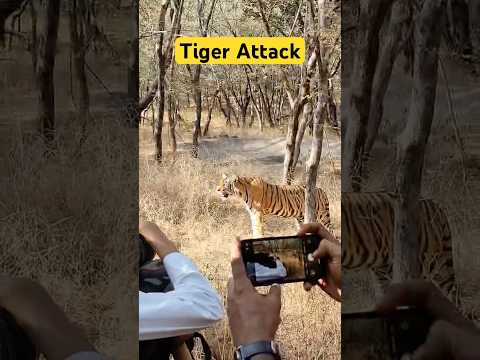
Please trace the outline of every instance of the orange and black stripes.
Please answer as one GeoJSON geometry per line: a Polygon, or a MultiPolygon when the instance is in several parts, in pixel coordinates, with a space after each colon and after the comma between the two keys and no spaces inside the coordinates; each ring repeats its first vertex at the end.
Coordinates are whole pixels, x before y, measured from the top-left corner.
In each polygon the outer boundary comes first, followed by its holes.
{"type": "MultiPolygon", "coordinates": [[[[392,262],[392,252],[394,232],[394,208],[396,199],[393,193],[342,193],[342,266],[346,269],[370,269],[380,277],[380,272],[386,268],[391,270],[392,262]]],[[[420,212],[418,220],[418,232],[420,248],[419,257],[423,267],[422,272],[424,277],[434,282],[449,296],[456,287],[452,251],[452,237],[447,217],[441,207],[433,201],[428,199],[421,199],[420,204],[420,212]]]]}
{"type": "MultiPolygon", "coordinates": [[[[291,185],[275,185],[268,183],[259,177],[242,177],[234,176],[230,177],[224,176],[220,185],[216,190],[226,197],[229,195],[235,195],[241,198],[245,203],[249,209],[262,213],[264,215],[272,215],[287,218],[295,218],[303,223],[304,213],[305,188],[301,186],[291,185]]],[[[317,219],[326,226],[330,228],[330,216],[328,199],[324,191],[320,189],[316,189],[316,201],[317,219]]]]}

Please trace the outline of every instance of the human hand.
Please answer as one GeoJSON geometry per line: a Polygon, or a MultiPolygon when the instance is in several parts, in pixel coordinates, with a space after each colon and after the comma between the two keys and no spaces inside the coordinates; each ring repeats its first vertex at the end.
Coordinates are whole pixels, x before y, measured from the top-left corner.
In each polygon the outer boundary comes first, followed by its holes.
{"type": "Polygon", "coordinates": [[[156,224],[149,222],[140,222],[139,227],[139,232],[152,247],[161,259],[165,258],[169,254],[173,252],[177,252],[178,250],[175,244],[170,240],[167,237],[160,229],[156,224]]]}
{"type": "MultiPolygon", "coordinates": [[[[322,239],[317,250],[313,254],[314,259],[323,263],[326,264],[326,273],[325,277],[318,280],[319,287],[332,298],[337,301],[341,302],[341,244],[321,223],[311,223],[309,224],[303,224],[298,232],[298,236],[304,236],[308,234],[316,234],[322,239]]],[[[308,291],[315,285],[305,281],[304,285],[304,289],[308,291]]]]}
{"type": "Polygon", "coordinates": [[[257,292],[247,276],[240,250],[240,241],[237,239],[232,252],[232,258],[231,262],[232,272],[232,276],[229,280],[228,287],[228,306],[227,310],[231,332],[235,346],[245,345],[258,341],[270,341],[274,339],[276,332],[281,321],[280,317],[281,301],[281,291],[278,285],[271,286],[268,294],[264,295],[257,292]]]}
{"type": "Polygon", "coordinates": [[[416,350],[409,358],[413,360],[447,359],[460,360],[480,359],[480,349],[478,345],[480,341],[480,331],[473,323],[465,319],[440,291],[431,283],[421,280],[410,280],[403,283],[392,285],[386,292],[384,297],[377,306],[377,311],[381,313],[393,312],[398,306],[413,306],[425,311],[434,319],[425,343],[416,350]]]}
{"type": "Polygon", "coordinates": [[[0,276],[0,307],[12,315],[19,326],[23,329],[34,345],[38,352],[43,353],[48,360],[62,360],[75,353],[87,351],[94,351],[93,347],[88,341],[80,329],[75,325],[69,321],[65,314],[55,303],[43,287],[30,280],[0,276]]]}

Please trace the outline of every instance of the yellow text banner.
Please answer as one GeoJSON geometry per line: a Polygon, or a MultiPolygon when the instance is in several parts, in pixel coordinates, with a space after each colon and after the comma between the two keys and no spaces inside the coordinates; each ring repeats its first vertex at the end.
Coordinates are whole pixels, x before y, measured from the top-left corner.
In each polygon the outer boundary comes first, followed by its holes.
{"type": "Polygon", "coordinates": [[[175,42],[175,59],[178,64],[290,64],[303,64],[305,57],[305,43],[304,38],[298,37],[178,37],[175,42]]]}

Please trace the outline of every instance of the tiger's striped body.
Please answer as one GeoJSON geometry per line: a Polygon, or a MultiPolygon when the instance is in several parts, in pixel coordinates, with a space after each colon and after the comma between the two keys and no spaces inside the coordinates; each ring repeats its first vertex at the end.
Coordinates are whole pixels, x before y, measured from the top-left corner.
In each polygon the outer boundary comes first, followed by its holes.
{"type": "MultiPolygon", "coordinates": [[[[275,185],[268,183],[259,177],[246,177],[230,176],[223,175],[220,185],[217,188],[217,192],[224,198],[230,196],[234,196],[242,200],[250,214],[252,225],[252,229],[254,236],[262,236],[264,233],[264,216],[271,215],[287,218],[296,218],[299,223],[303,223],[304,215],[305,188],[301,186],[287,185],[275,185]]],[[[327,197],[323,190],[317,188],[315,196],[316,200],[317,220],[327,227],[330,227],[330,220],[329,205],[327,197]]]]}
{"type": "MultiPolygon", "coordinates": [[[[370,269],[377,277],[383,288],[391,279],[393,252],[395,195],[391,193],[342,193],[342,269],[370,269]]],[[[420,213],[418,217],[418,239],[420,246],[419,259],[422,265],[422,275],[434,283],[449,297],[455,294],[456,286],[452,252],[452,237],[447,217],[441,207],[433,201],[428,199],[421,199],[420,204],[420,213]]]]}

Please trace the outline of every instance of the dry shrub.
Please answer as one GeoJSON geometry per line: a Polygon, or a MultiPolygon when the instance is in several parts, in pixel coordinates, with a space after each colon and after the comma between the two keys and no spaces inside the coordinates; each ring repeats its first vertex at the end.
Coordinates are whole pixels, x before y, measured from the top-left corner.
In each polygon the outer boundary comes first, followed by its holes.
{"type": "MultiPolygon", "coordinates": [[[[102,351],[119,359],[133,359],[137,354],[137,331],[136,248],[131,240],[137,231],[135,224],[138,206],[135,196],[138,191],[136,185],[137,163],[128,151],[136,150],[135,131],[118,124],[114,132],[111,125],[98,119],[94,127],[89,128],[84,144],[79,148],[79,128],[74,125],[60,125],[58,140],[54,150],[48,150],[38,135],[21,133],[10,139],[2,165],[7,170],[1,180],[2,194],[0,200],[0,254],[0,273],[34,279],[43,285],[72,320],[82,326],[90,340],[102,351]],[[126,193],[132,196],[122,196],[126,193]]],[[[66,119],[65,124],[73,124],[72,119],[66,119]]]]}

